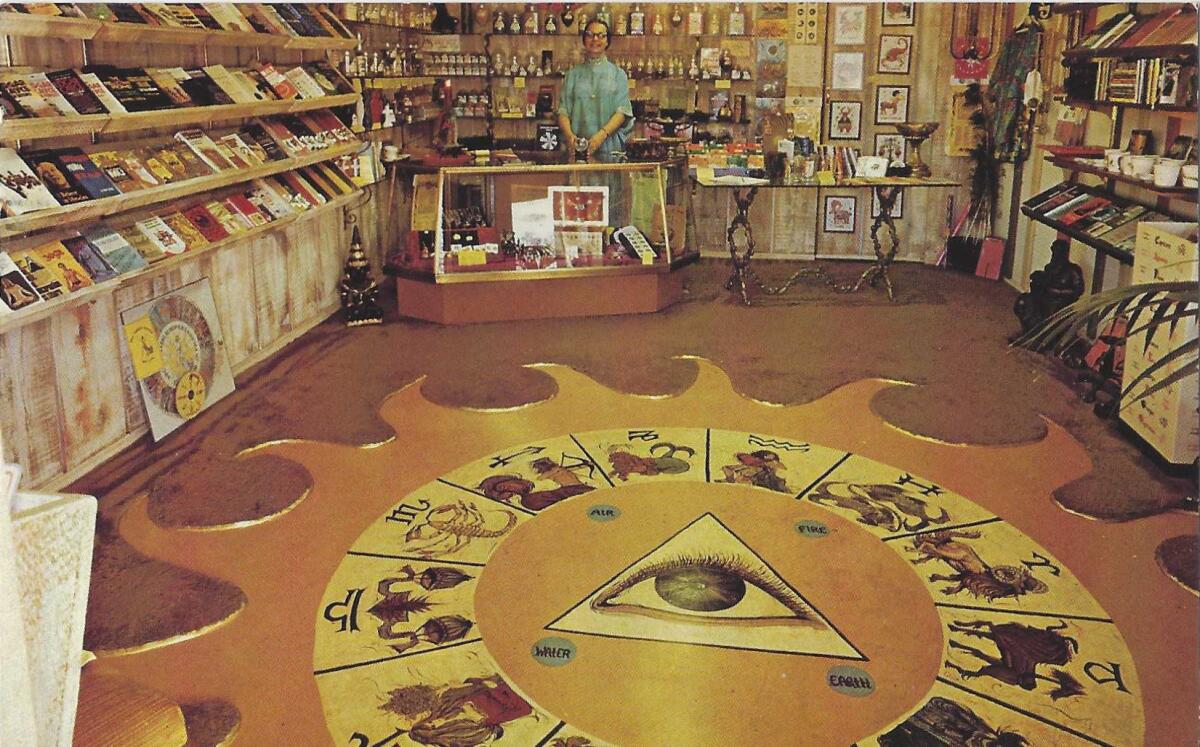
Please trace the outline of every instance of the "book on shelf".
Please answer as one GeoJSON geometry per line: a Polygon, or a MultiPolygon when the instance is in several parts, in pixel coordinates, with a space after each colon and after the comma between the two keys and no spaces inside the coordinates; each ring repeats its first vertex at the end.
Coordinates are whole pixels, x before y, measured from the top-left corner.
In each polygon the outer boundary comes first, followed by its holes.
{"type": "Polygon", "coordinates": [[[22,215],[39,210],[57,207],[61,204],[26,161],[13,149],[0,146],[0,208],[6,216],[22,215]]]}
{"type": "Polygon", "coordinates": [[[185,3],[184,5],[187,9],[201,24],[205,29],[212,30],[225,30],[221,23],[214,17],[210,9],[204,3],[185,3]]]}
{"type": "Polygon", "coordinates": [[[70,69],[64,69],[46,73],[46,77],[50,82],[69,103],[76,112],[83,115],[102,114],[110,113],[97,96],[93,93],[76,72],[70,69]]]}
{"type": "Polygon", "coordinates": [[[179,142],[163,143],[156,152],[159,159],[170,168],[175,177],[175,181],[185,180],[212,175],[215,171],[209,166],[186,144],[179,142]]]}
{"type": "Polygon", "coordinates": [[[141,13],[135,4],[121,3],[112,3],[107,6],[113,16],[113,20],[117,22],[146,25],[148,25],[147,17],[141,13]]]}
{"type": "Polygon", "coordinates": [[[165,68],[146,68],[146,73],[160,90],[167,96],[176,107],[193,107],[196,103],[182,85],[180,81],[173,73],[171,69],[165,68]]]}
{"type": "Polygon", "coordinates": [[[277,118],[268,117],[256,120],[273,140],[277,143],[281,150],[290,158],[308,153],[309,149],[297,134],[293,132],[277,118]]]}
{"type": "Polygon", "coordinates": [[[70,102],[54,85],[49,79],[46,73],[27,73],[23,77],[31,89],[36,93],[62,116],[73,116],[78,114],[70,102]]]}
{"type": "Polygon", "coordinates": [[[1055,219],[1090,199],[1092,195],[1088,193],[1084,193],[1075,195],[1056,205],[1049,205],[1043,208],[1043,216],[1055,219]]]}
{"type": "Polygon", "coordinates": [[[213,199],[203,204],[205,208],[225,230],[230,235],[234,235],[245,231],[249,227],[232,212],[220,201],[213,199]]]}
{"type": "Polygon", "coordinates": [[[227,2],[205,3],[201,4],[209,13],[214,20],[225,30],[239,32],[254,32],[255,30],[235,4],[227,2]]]}
{"type": "Polygon", "coordinates": [[[332,35],[317,22],[304,4],[273,3],[269,5],[287,25],[292,29],[296,36],[305,37],[326,37],[332,35]]]}
{"type": "Polygon", "coordinates": [[[34,287],[41,298],[47,300],[65,295],[68,291],[61,278],[47,266],[44,259],[36,252],[34,247],[27,247],[22,249],[12,250],[9,255],[25,277],[34,287]]]}
{"type": "Polygon", "coordinates": [[[257,207],[268,215],[271,219],[276,220],[293,214],[297,211],[291,206],[288,196],[281,193],[277,187],[269,184],[264,179],[254,179],[244,193],[249,200],[257,207]]]}
{"type": "Polygon", "coordinates": [[[178,3],[172,3],[167,6],[169,11],[181,27],[196,30],[204,30],[207,28],[205,25],[186,4],[178,3]]]}
{"type": "Polygon", "coordinates": [[[23,77],[15,75],[0,76],[0,87],[3,87],[6,93],[23,110],[34,117],[45,118],[62,116],[58,109],[52,106],[35,91],[23,77]]]}
{"type": "Polygon", "coordinates": [[[1196,36],[1196,29],[1197,17],[1194,9],[1183,6],[1178,13],[1169,18],[1141,40],[1141,46],[1155,46],[1174,45],[1192,43],[1196,36]]]}
{"type": "Polygon", "coordinates": [[[96,223],[82,228],[80,234],[98,249],[105,259],[118,273],[123,274],[141,269],[147,266],[147,261],[124,236],[103,223],[96,223]]]}
{"type": "Polygon", "coordinates": [[[215,243],[229,237],[229,233],[207,209],[204,205],[198,204],[185,209],[182,213],[196,229],[210,242],[215,243]]]}
{"type": "Polygon", "coordinates": [[[92,199],[98,199],[117,196],[120,192],[104,172],[79,148],[61,148],[56,151],[57,160],[73,184],[83,191],[92,199]]]}
{"type": "Polygon", "coordinates": [[[25,153],[23,157],[28,165],[50,191],[57,203],[65,206],[82,203],[91,199],[90,195],[72,181],[68,176],[63,165],[59,160],[57,152],[53,150],[43,149],[25,153]]]}
{"type": "Polygon", "coordinates": [[[17,311],[42,302],[42,298],[34,286],[21,271],[7,252],[0,251],[0,315],[17,311]]]}
{"type": "Polygon", "coordinates": [[[39,245],[33,249],[44,261],[47,266],[60,280],[68,292],[74,292],[93,285],[93,280],[82,266],[68,250],[61,241],[54,240],[39,245]]]}
{"type": "Polygon", "coordinates": [[[299,93],[294,84],[270,62],[258,62],[257,69],[259,73],[275,92],[280,100],[291,100],[298,97],[299,93]]]}
{"type": "Polygon", "coordinates": [[[315,164],[311,167],[325,176],[329,182],[335,186],[341,194],[346,195],[353,193],[357,188],[354,184],[353,181],[331,162],[328,161],[315,164]]]}
{"type": "Polygon", "coordinates": [[[131,174],[120,154],[115,150],[97,150],[89,152],[89,158],[109,179],[122,194],[126,194],[143,189],[147,186],[142,179],[131,174]]]}
{"type": "Polygon", "coordinates": [[[62,239],[62,243],[96,284],[117,277],[119,273],[93,244],[85,237],[80,234],[62,239]]]}
{"type": "Polygon", "coordinates": [[[176,211],[160,216],[163,222],[175,232],[183,242],[187,251],[202,249],[210,245],[209,240],[189,220],[181,211],[176,211]]]}
{"type": "Polygon", "coordinates": [[[201,105],[225,105],[235,103],[234,99],[214,81],[203,68],[171,68],[169,69],[192,99],[201,105]]]}
{"type": "Polygon", "coordinates": [[[271,222],[271,218],[254,204],[245,194],[234,194],[225,199],[226,204],[236,210],[240,214],[253,226],[261,226],[271,222]]]}
{"type": "Polygon", "coordinates": [[[180,131],[175,135],[175,139],[185,145],[202,161],[215,172],[230,170],[236,167],[220,151],[210,137],[199,128],[180,131]]]}
{"type": "Polygon", "coordinates": [[[1077,204],[1073,207],[1059,214],[1056,220],[1066,225],[1072,225],[1090,216],[1094,213],[1112,204],[1110,199],[1103,197],[1089,195],[1087,199],[1077,204]]]}
{"type": "Polygon", "coordinates": [[[112,8],[108,4],[102,3],[83,3],[78,6],[85,17],[106,22],[117,22],[118,19],[112,8]]]}
{"type": "Polygon", "coordinates": [[[314,11],[322,17],[332,28],[336,36],[346,39],[352,39],[356,38],[355,34],[348,28],[345,25],[340,18],[329,9],[323,6],[315,6],[314,11]]]}
{"type": "Polygon", "coordinates": [[[243,3],[237,5],[247,19],[259,33],[273,34],[294,37],[298,35],[270,5],[262,3],[243,3]]]}
{"type": "Polygon", "coordinates": [[[140,3],[135,6],[151,24],[169,28],[183,28],[183,25],[169,7],[164,3],[140,3]]]}
{"type": "Polygon", "coordinates": [[[117,233],[139,254],[143,261],[150,265],[165,259],[168,255],[144,233],[140,230],[136,224],[116,228],[117,233]]]}
{"type": "Polygon", "coordinates": [[[235,70],[230,73],[246,92],[256,101],[270,101],[279,100],[271,86],[254,71],[235,70]]]}
{"type": "MultiPolygon", "coordinates": [[[[171,183],[179,180],[171,168],[160,156],[159,147],[155,145],[147,145],[129,151],[137,161],[143,165],[145,169],[157,183],[153,186],[171,183]]],[[[179,170],[183,171],[182,163],[179,170]]]]}
{"type": "Polygon", "coordinates": [[[264,162],[286,160],[289,156],[261,124],[256,122],[252,122],[243,126],[238,132],[243,135],[243,139],[247,144],[264,162]]]}
{"type": "Polygon", "coordinates": [[[315,169],[310,166],[296,170],[299,175],[321,193],[326,199],[326,201],[334,199],[342,194],[336,187],[327,180],[325,176],[315,169]]]}
{"type": "Polygon", "coordinates": [[[306,179],[300,172],[296,170],[274,175],[301,195],[314,207],[325,204],[329,200],[326,196],[306,179]]]}
{"type": "Polygon", "coordinates": [[[217,143],[224,146],[226,150],[221,152],[238,167],[249,168],[260,165],[265,162],[252,147],[237,133],[228,133],[219,137],[217,143]]]}
{"type": "Polygon", "coordinates": [[[183,240],[159,216],[152,216],[138,221],[133,225],[156,247],[166,255],[175,255],[183,253],[188,248],[183,240]]]}
{"type": "Polygon", "coordinates": [[[62,16],[62,10],[56,3],[14,3],[10,5],[17,12],[34,15],[38,15],[50,17],[62,16]]]}
{"type": "Polygon", "coordinates": [[[1141,45],[1146,37],[1160,27],[1167,21],[1181,11],[1179,6],[1165,8],[1154,15],[1142,20],[1132,32],[1123,38],[1118,46],[1124,49],[1132,48],[1141,45]]]}
{"type": "Polygon", "coordinates": [[[32,116],[7,90],[3,85],[0,85],[0,114],[5,119],[14,119],[30,117],[32,116]]]}
{"type": "Polygon", "coordinates": [[[302,65],[290,69],[283,74],[289,80],[298,91],[300,98],[305,99],[321,98],[326,95],[325,90],[302,65]]]}
{"type": "Polygon", "coordinates": [[[283,193],[291,206],[298,212],[303,212],[315,207],[316,203],[313,199],[291,183],[284,179],[282,173],[265,178],[266,183],[272,184],[275,188],[283,193]]]}
{"type": "Polygon", "coordinates": [[[220,204],[239,225],[241,231],[249,230],[255,228],[256,224],[244,213],[239,208],[231,196],[227,196],[218,201],[220,204]]]}
{"type": "Polygon", "coordinates": [[[124,106],[103,83],[95,73],[78,71],[80,79],[97,98],[110,114],[127,114],[128,110],[124,106]]]}
{"type": "Polygon", "coordinates": [[[245,90],[241,82],[222,65],[215,64],[203,67],[204,73],[235,103],[253,103],[257,100],[250,92],[245,90]]]}
{"type": "Polygon", "coordinates": [[[133,73],[111,66],[96,65],[83,67],[82,72],[94,74],[105,88],[117,99],[127,112],[135,113],[166,108],[170,108],[170,99],[154,86],[144,71],[139,70],[136,81],[133,73]],[[157,95],[151,92],[149,87],[153,88],[157,95]]]}
{"type": "Polygon", "coordinates": [[[326,60],[319,59],[302,64],[304,68],[309,74],[328,95],[336,95],[356,92],[354,87],[346,77],[326,60]]]}

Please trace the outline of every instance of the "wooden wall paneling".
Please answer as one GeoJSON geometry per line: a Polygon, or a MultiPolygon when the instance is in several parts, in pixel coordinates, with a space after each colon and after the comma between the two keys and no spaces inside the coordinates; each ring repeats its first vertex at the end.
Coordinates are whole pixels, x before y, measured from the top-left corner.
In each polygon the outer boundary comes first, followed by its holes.
{"type": "Polygon", "coordinates": [[[816,255],[817,243],[814,239],[813,228],[817,226],[818,200],[818,190],[810,188],[771,190],[775,196],[775,207],[774,222],[770,229],[773,234],[774,253],[783,256],[811,259],[816,255]]]}
{"type": "MultiPolygon", "coordinates": [[[[317,296],[318,312],[323,313],[340,302],[338,288],[344,264],[348,255],[352,232],[344,225],[342,210],[338,210],[321,219],[325,234],[320,251],[317,256],[319,271],[316,276],[318,292],[317,296]]],[[[368,254],[371,264],[372,273],[378,283],[381,278],[381,264],[368,254]]]]}
{"type": "Polygon", "coordinates": [[[13,64],[41,69],[51,70],[82,66],[85,58],[83,42],[76,39],[21,37],[12,37],[10,43],[13,64]]]}
{"type": "Polygon", "coordinates": [[[322,245],[325,235],[321,220],[311,217],[289,224],[281,239],[286,245],[286,277],[289,317],[294,325],[300,326],[313,317],[319,305],[321,263],[318,257],[324,249],[322,245]]]}
{"type": "Polygon", "coordinates": [[[252,269],[254,288],[253,298],[258,320],[258,340],[260,349],[268,347],[272,341],[292,328],[293,322],[289,315],[287,292],[287,246],[278,232],[257,237],[247,248],[252,269]]]}
{"type": "Polygon", "coordinates": [[[108,372],[119,367],[120,347],[124,346],[123,336],[119,332],[116,310],[112,297],[108,296],[51,317],[51,338],[55,359],[56,379],[62,413],[62,435],[64,463],[67,470],[77,467],[105,447],[122,438],[126,432],[124,393],[108,372]]]}
{"type": "Polygon", "coordinates": [[[0,336],[0,422],[4,423],[7,456],[24,467],[23,483],[34,487],[65,471],[65,462],[60,434],[62,419],[57,387],[50,383],[58,381],[53,349],[54,342],[50,319],[42,319],[0,336]]]}
{"type": "Polygon", "coordinates": [[[245,242],[234,242],[210,255],[212,259],[211,274],[215,306],[221,321],[226,351],[232,365],[248,357],[261,347],[258,340],[256,305],[246,300],[254,298],[254,288],[253,275],[248,269],[250,258],[249,248],[245,242]]]}

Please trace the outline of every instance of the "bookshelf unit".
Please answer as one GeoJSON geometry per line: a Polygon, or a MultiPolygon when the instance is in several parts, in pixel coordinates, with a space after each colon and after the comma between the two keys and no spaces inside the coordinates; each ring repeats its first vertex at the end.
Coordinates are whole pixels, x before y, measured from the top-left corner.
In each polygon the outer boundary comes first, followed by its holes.
{"type": "MultiPolygon", "coordinates": [[[[245,230],[0,317],[0,422],[5,423],[3,460],[21,463],[28,487],[53,492],[148,434],[149,422],[125,347],[121,312],[205,277],[209,278],[229,364],[236,375],[263,361],[338,309],[337,285],[349,243],[349,220],[357,218],[370,254],[377,258],[379,251],[373,244],[374,206],[365,199],[371,188],[359,184],[311,208],[245,230]]],[[[285,69],[323,58],[336,67],[336,56],[358,44],[355,39],[164,27],[82,18],[51,17],[0,11],[0,35],[7,51],[0,72],[26,73],[98,65],[134,68],[227,66],[231,70],[245,67],[255,57],[285,69]]],[[[354,105],[358,92],[299,99],[185,107],[142,112],[5,119],[0,125],[0,143],[24,153],[41,148],[122,149],[169,142],[178,131],[201,127],[217,138],[217,123],[225,123],[225,132],[253,119],[354,105]]],[[[358,138],[283,159],[191,178],[181,177],[154,187],[0,219],[0,251],[13,251],[64,238],[101,219],[115,227],[243,192],[249,182],[352,154],[363,146],[358,138]]]]}

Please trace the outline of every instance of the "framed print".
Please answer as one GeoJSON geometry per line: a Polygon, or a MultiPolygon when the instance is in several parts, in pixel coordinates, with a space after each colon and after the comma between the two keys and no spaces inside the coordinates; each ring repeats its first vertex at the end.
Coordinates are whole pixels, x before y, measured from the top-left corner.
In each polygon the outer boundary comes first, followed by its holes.
{"type": "Polygon", "coordinates": [[[860,52],[834,52],[832,63],[831,88],[835,90],[862,90],[863,80],[864,55],[860,52]]]}
{"type": "Polygon", "coordinates": [[[882,5],[882,26],[911,26],[915,25],[915,2],[884,2],[882,5]]]}
{"type": "Polygon", "coordinates": [[[858,140],[861,136],[861,125],[862,103],[855,101],[829,101],[829,116],[827,131],[829,139],[858,140]]]}
{"type": "Polygon", "coordinates": [[[826,196],[824,202],[824,231],[830,233],[853,233],[855,229],[857,202],[857,197],[847,196],[826,196]]]}
{"type": "Polygon", "coordinates": [[[900,35],[882,34],[879,40],[879,51],[877,73],[908,74],[910,69],[913,40],[913,35],[900,35]]]}
{"type": "Polygon", "coordinates": [[[548,190],[552,201],[553,221],[556,227],[562,225],[587,226],[608,226],[609,186],[551,186],[548,190]]]}
{"type": "Polygon", "coordinates": [[[866,5],[844,5],[836,4],[830,6],[834,14],[833,23],[833,44],[839,45],[865,44],[866,17],[866,5]]]}
{"type": "Polygon", "coordinates": [[[875,124],[893,124],[906,122],[907,118],[910,90],[909,86],[887,86],[877,86],[875,124]]]}
{"type": "MultiPolygon", "coordinates": [[[[904,195],[902,190],[901,193],[897,195],[892,207],[891,214],[892,219],[901,219],[903,215],[903,201],[904,195]]],[[[872,219],[877,218],[880,213],[880,205],[875,190],[872,190],[872,200],[871,215],[872,219]]]]}
{"type": "Polygon", "coordinates": [[[880,133],[874,135],[874,154],[888,158],[892,162],[904,162],[906,155],[906,142],[901,135],[893,133],[880,133]]]}

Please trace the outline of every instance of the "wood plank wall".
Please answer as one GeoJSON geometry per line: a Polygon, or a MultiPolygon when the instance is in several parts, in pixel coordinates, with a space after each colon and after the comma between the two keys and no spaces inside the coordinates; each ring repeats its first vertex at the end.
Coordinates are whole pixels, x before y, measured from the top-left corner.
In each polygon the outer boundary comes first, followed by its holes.
{"type": "MultiPolygon", "coordinates": [[[[148,422],[119,327],[121,311],[204,277],[209,277],[231,367],[239,375],[339,309],[337,286],[350,242],[349,215],[363,228],[364,246],[380,280],[381,261],[395,240],[379,237],[380,207],[374,198],[378,185],[345,208],[319,209],[271,231],[256,234],[191,258],[185,255],[172,267],[42,319],[0,333],[0,443],[4,459],[24,466],[23,489],[55,491],[148,433],[148,422]]],[[[108,63],[136,66],[246,65],[256,54],[277,63],[294,64],[321,53],[273,49],[199,48],[167,45],[84,43],[53,39],[8,38],[5,60],[13,65],[45,69],[108,63]]],[[[169,139],[178,128],[163,128],[98,139],[169,139]]],[[[32,142],[30,148],[89,144],[86,137],[32,142]]],[[[396,198],[403,200],[405,192],[397,189],[396,198]]]]}

